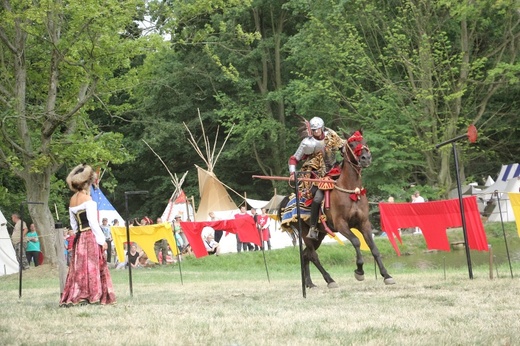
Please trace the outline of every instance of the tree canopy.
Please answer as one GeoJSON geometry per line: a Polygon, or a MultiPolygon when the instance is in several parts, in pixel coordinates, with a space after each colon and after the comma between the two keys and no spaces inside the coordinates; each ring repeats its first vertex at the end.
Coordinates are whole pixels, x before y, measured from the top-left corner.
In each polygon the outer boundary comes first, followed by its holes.
{"type": "MultiPolygon", "coordinates": [[[[298,146],[298,114],[307,118],[320,115],[328,126],[340,133],[362,128],[374,155],[373,165],[363,173],[371,201],[385,200],[389,193],[404,201],[413,186],[421,186],[427,198],[443,198],[454,185],[453,157],[449,149],[436,150],[434,145],[464,133],[471,123],[479,129],[479,141],[472,145],[462,141],[459,145],[462,179],[481,181],[488,175],[496,175],[502,163],[513,163],[519,156],[519,67],[518,56],[520,14],[515,1],[472,1],[362,0],[348,1],[328,0],[176,1],[84,2],[76,4],[59,1],[34,3],[23,0],[6,0],[0,9],[0,94],[1,114],[0,159],[1,201],[13,208],[24,199],[45,203],[28,209],[41,228],[50,229],[55,221],[48,205],[57,203],[60,213],[66,213],[66,189],[63,179],[69,167],[81,161],[109,170],[101,185],[117,209],[124,210],[123,191],[149,190],[149,196],[130,202],[132,216],[159,216],[173,190],[169,175],[143,139],[158,153],[173,173],[189,172],[183,187],[189,196],[199,196],[194,165],[205,165],[188,143],[185,123],[199,142],[201,137],[197,116],[200,112],[206,133],[218,133],[219,145],[233,128],[230,138],[215,169],[216,176],[234,190],[253,198],[270,199],[276,187],[278,194],[290,191],[286,183],[252,180],[251,175],[288,175],[287,160],[298,146]]],[[[239,204],[242,197],[232,196],[239,204]]]]}

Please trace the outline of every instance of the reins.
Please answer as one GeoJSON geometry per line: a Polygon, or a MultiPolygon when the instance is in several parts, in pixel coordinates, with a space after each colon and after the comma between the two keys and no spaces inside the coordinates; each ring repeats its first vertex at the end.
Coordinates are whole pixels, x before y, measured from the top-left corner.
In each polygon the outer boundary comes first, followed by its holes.
{"type": "MultiPolygon", "coordinates": [[[[353,150],[347,140],[347,143],[345,143],[345,147],[347,147],[355,161],[351,160],[348,154],[344,148],[344,152],[347,161],[357,173],[358,177],[361,177],[362,168],[359,161],[358,157],[353,150]]],[[[362,186],[361,188],[357,187],[353,190],[351,190],[340,187],[335,183],[334,188],[335,189],[342,192],[351,194],[351,199],[354,195],[358,200],[360,194],[366,194],[365,190],[362,186]]],[[[361,143],[361,147],[359,149],[361,152],[364,148],[365,150],[370,151],[369,147],[361,143]]]]}

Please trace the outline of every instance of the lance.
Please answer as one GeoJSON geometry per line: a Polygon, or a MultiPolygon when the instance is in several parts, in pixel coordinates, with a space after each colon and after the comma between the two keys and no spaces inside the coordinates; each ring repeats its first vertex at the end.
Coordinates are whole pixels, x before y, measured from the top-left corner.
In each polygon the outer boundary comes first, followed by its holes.
{"type": "MultiPolygon", "coordinates": [[[[252,178],[257,178],[265,180],[271,180],[290,181],[294,181],[295,179],[291,177],[275,176],[271,176],[253,175],[252,178]]],[[[337,181],[330,179],[325,179],[305,178],[298,178],[298,181],[312,182],[323,183],[334,183],[337,181]]]]}

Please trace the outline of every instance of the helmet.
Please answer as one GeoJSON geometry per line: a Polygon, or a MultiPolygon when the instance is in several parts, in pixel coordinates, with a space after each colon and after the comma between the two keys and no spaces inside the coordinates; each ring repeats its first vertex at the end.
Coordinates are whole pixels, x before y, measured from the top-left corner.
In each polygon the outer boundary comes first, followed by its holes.
{"type": "Polygon", "coordinates": [[[311,130],[322,129],[324,126],[324,122],[321,118],[317,117],[314,117],[309,121],[311,130]]]}

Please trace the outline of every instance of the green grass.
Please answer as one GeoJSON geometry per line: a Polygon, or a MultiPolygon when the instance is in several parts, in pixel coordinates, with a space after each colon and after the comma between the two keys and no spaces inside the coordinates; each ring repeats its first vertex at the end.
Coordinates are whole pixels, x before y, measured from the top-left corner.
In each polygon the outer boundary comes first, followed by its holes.
{"type": "MultiPolygon", "coordinates": [[[[46,265],[23,272],[23,296],[18,298],[18,275],[0,276],[0,308],[2,312],[0,327],[0,345],[163,345],[167,344],[198,345],[514,345],[520,302],[517,298],[519,280],[515,274],[520,268],[520,261],[513,261],[514,279],[509,278],[509,267],[503,263],[499,267],[501,276],[490,281],[488,265],[474,266],[474,279],[469,281],[466,267],[444,267],[392,266],[396,256],[387,239],[377,238],[377,243],[397,284],[385,287],[380,277],[374,279],[373,262],[366,253],[366,280],[358,283],[354,278],[354,252],[351,246],[324,245],[319,251],[322,262],[341,287],[328,290],[316,268],[310,268],[318,289],[306,290],[306,298],[302,298],[298,247],[265,252],[270,276],[268,283],[262,252],[250,252],[200,258],[188,257],[182,263],[182,284],[178,265],[133,270],[133,296],[130,295],[128,270],[111,270],[118,303],[113,306],[88,306],[69,308],[58,308],[59,282],[57,269],[46,265]]],[[[412,260],[423,252],[423,237],[405,236],[403,241],[412,260]]],[[[488,229],[489,243],[503,244],[502,229],[488,229]]],[[[506,231],[512,251],[519,248],[517,231],[509,226],[506,231]]],[[[459,236],[461,231],[450,231],[450,238],[459,236]]]]}

